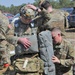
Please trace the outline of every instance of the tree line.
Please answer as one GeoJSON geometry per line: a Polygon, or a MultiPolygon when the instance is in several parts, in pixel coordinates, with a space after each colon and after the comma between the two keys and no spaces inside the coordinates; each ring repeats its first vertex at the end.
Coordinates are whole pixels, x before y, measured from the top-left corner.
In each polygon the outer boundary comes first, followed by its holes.
{"type": "MultiPolygon", "coordinates": [[[[74,3],[72,0],[49,0],[51,4],[53,7],[53,8],[57,8],[60,9],[58,8],[69,7],[73,7],[74,3]]],[[[20,8],[25,5],[27,4],[18,5],[20,6],[14,6],[13,4],[9,7],[7,7],[0,5],[0,9],[1,11],[11,13],[15,15],[15,14],[19,12],[20,8]]],[[[33,4],[36,6],[38,6],[38,4],[40,0],[35,0],[33,4]]]]}

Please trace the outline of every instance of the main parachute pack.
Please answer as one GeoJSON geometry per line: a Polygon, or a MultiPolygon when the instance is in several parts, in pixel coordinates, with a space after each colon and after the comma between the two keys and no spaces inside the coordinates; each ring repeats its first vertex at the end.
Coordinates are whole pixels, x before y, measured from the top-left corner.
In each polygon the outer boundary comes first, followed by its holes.
{"type": "MultiPolygon", "coordinates": [[[[26,49],[21,43],[17,43],[19,44],[15,47],[15,53],[18,54],[23,54],[27,53],[25,54],[30,53],[37,53],[38,51],[38,43],[36,31],[36,28],[33,28],[32,26],[31,31],[32,31],[31,35],[25,35],[21,36],[29,39],[28,40],[31,42],[31,46],[30,47],[26,49]]],[[[31,23],[31,25],[32,25],[32,24],[31,23]]]]}

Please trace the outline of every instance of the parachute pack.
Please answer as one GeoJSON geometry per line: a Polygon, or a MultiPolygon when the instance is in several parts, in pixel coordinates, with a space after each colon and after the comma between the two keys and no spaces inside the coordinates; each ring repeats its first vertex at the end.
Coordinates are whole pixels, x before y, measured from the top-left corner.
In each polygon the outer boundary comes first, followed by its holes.
{"type": "Polygon", "coordinates": [[[39,40],[39,45],[40,51],[39,49],[40,53],[40,56],[41,58],[44,62],[44,71],[45,75],[55,75],[55,66],[53,62],[52,61],[52,56],[54,55],[53,48],[52,38],[51,33],[49,30],[44,31],[40,32],[38,38],[39,38],[38,42],[39,40]]]}
{"type": "Polygon", "coordinates": [[[31,42],[31,46],[30,47],[26,49],[21,43],[18,43],[16,47],[15,46],[15,51],[16,55],[22,54],[33,53],[38,53],[39,52],[38,47],[38,41],[36,31],[37,29],[33,26],[35,25],[31,23],[31,25],[34,27],[31,27],[31,34],[23,34],[21,37],[29,38],[27,39],[31,42]]]}

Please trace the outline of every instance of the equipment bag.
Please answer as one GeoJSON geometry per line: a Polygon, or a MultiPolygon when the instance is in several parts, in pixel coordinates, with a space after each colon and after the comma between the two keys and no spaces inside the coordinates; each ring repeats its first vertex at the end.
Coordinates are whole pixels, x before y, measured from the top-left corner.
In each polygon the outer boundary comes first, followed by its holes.
{"type": "Polygon", "coordinates": [[[14,67],[15,71],[21,72],[25,72],[30,73],[31,72],[32,73],[36,72],[43,71],[43,65],[44,67],[43,62],[40,58],[24,58],[22,59],[17,59],[14,64],[14,67]]]}
{"type": "Polygon", "coordinates": [[[53,62],[52,61],[52,56],[54,55],[53,48],[52,39],[51,32],[48,30],[40,32],[38,36],[39,40],[38,39],[39,43],[39,45],[40,51],[39,49],[40,53],[40,56],[41,58],[44,62],[44,71],[45,75],[55,75],[55,66],[53,62]]]}
{"type": "Polygon", "coordinates": [[[38,48],[37,35],[35,34],[31,34],[33,35],[28,35],[22,36],[28,38],[31,43],[31,46],[30,47],[26,49],[21,43],[17,43],[19,44],[15,47],[15,53],[18,54],[33,53],[35,53],[39,52],[38,48]]]}

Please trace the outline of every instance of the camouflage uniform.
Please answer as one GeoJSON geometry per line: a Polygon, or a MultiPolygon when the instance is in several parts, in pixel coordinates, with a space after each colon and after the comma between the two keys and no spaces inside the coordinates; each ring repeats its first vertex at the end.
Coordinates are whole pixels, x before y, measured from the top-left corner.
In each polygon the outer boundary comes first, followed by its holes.
{"type": "Polygon", "coordinates": [[[57,27],[58,26],[63,32],[64,30],[64,29],[69,27],[67,16],[69,15],[69,13],[59,9],[53,9],[49,14],[48,11],[46,9],[50,6],[51,6],[49,2],[49,1],[44,0],[40,0],[41,5],[39,5],[43,8],[41,9],[45,9],[47,12],[44,11],[44,15],[42,12],[41,16],[42,17],[38,19],[37,25],[45,25],[50,27],[51,28],[57,27]]]}
{"type": "MultiPolygon", "coordinates": [[[[1,50],[0,55],[3,62],[3,64],[6,63],[8,63],[8,61],[6,57],[8,57],[7,54],[7,43],[6,36],[6,32],[8,28],[7,26],[9,23],[8,19],[0,12],[0,17],[1,15],[0,22],[0,52],[1,50]],[[4,61],[5,61],[6,62],[4,62],[4,61]]],[[[0,62],[1,64],[1,60],[0,62]]]]}
{"type": "Polygon", "coordinates": [[[67,16],[69,15],[69,13],[62,10],[56,9],[52,9],[54,10],[50,13],[45,12],[47,11],[43,11],[40,13],[41,17],[37,19],[37,22],[36,22],[38,26],[42,25],[49,26],[49,28],[53,28],[58,26],[63,32],[64,30],[64,29],[69,27],[67,16]]]}
{"type": "MultiPolygon", "coordinates": [[[[18,38],[21,38],[22,36],[24,36],[24,35],[31,35],[31,33],[32,31],[31,30],[30,24],[26,24],[22,22],[21,19],[19,19],[15,21],[15,36],[8,40],[12,43],[15,44],[15,47],[18,44],[18,38]]],[[[17,56],[17,58],[14,59],[15,60],[14,62],[16,62],[17,64],[13,63],[14,64],[14,67],[15,65],[18,65],[18,67],[20,67],[20,68],[23,67],[24,62],[21,64],[18,63],[17,61],[19,60],[20,63],[22,61],[24,60],[25,61],[26,57],[27,59],[30,59],[32,56],[35,57],[33,58],[35,63],[36,62],[37,63],[37,65],[39,65],[41,63],[41,59],[39,57],[38,53],[32,53],[32,54],[24,54],[28,56],[25,56],[23,55],[23,57],[22,58],[20,58],[21,56],[19,57],[17,56]],[[40,63],[38,63],[38,60],[40,60],[40,63]],[[37,57],[36,57],[36,54],[37,54],[37,57]],[[37,60],[37,62],[36,61],[37,60]],[[22,65],[20,66],[20,65],[22,65]]],[[[24,69],[22,68],[23,72],[22,71],[21,72],[19,70],[16,75],[39,75],[41,72],[33,72],[31,71],[31,72],[29,72],[28,71],[26,72],[24,71],[24,69]],[[24,73],[23,73],[24,72],[24,73]]],[[[35,64],[31,64],[31,65],[30,64],[28,66],[30,65],[30,68],[28,70],[31,70],[32,68],[36,68],[34,67],[35,64]]],[[[14,70],[16,70],[17,71],[17,69],[15,67],[14,70]]],[[[16,55],[15,55],[16,56],[16,55]]],[[[14,58],[14,57],[13,57],[14,58]]],[[[31,63],[31,62],[30,62],[31,63]]],[[[38,66],[37,66],[38,67],[38,66]]]]}
{"type": "MultiPolygon", "coordinates": [[[[8,18],[1,13],[0,11],[0,75],[4,75],[4,73],[8,69],[4,67],[4,64],[10,64],[10,54],[9,54],[10,48],[8,48],[8,41],[7,41],[7,36],[11,35],[9,33],[10,33],[10,30],[11,32],[13,31],[11,31],[12,30],[12,28],[10,29],[10,28],[8,28],[8,25],[9,25],[9,21],[8,21],[8,18]]],[[[11,25],[11,27],[13,26],[11,25]]],[[[12,34],[11,34],[12,35],[12,34]]],[[[9,38],[8,39],[9,39],[9,38]]]]}
{"type": "Polygon", "coordinates": [[[49,28],[57,27],[58,26],[63,32],[64,30],[64,28],[68,28],[68,22],[67,17],[69,14],[68,13],[58,9],[53,9],[53,10],[50,14],[50,16],[48,15],[47,17],[51,17],[49,18],[51,19],[44,23],[43,21],[44,25],[47,25],[51,27],[49,28]]]}
{"type": "Polygon", "coordinates": [[[62,42],[60,45],[54,45],[54,53],[56,57],[58,57],[59,60],[60,58],[60,64],[55,64],[56,66],[56,75],[73,75],[72,69],[73,67],[72,66],[74,63],[74,50],[71,44],[69,44],[71,43],[66,40],[64,38],[62,42]]]}

